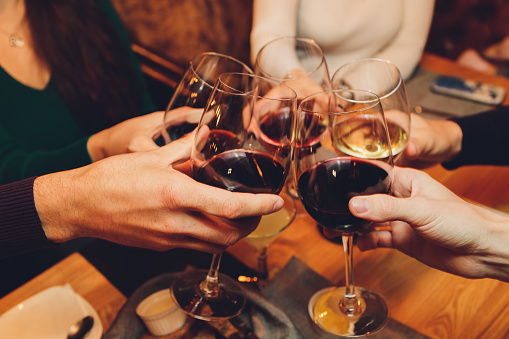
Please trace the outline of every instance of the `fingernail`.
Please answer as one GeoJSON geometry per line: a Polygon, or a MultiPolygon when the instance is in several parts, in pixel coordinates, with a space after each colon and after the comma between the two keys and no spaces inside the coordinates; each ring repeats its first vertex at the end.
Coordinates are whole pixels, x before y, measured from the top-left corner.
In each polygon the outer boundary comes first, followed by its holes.
{"type": "Polygon", "coordinates": [[[356,197],[358,198],[353,198],[351,202],[351,208],[356,212],[360,214],[364,214],[364,213],[368,212],[369,206],[368,200],[364,198],[362,198],[356,197]]]}
{"type": "Polygon", "coordinates": [[[284,200],[281,198],[279,198],[273,206],[273,212],[280,210],[283,206],[284,204],[284,200]]]}

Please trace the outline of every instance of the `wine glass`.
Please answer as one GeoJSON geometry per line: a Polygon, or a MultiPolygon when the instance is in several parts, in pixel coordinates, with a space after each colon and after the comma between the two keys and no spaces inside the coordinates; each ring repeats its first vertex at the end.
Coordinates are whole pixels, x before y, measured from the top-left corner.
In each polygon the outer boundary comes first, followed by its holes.
{"type": "Polygon", "coordinates": [[[255,230],[244,239],[257,250],[258,270],[258,278],[257,283],[258,287],[262,288],[266,285],[268,277],[267,252],[268,247],[278,235],[292,223],[296,215],[296,205],[294,199],[282,191],[280,195],[284,200],[284,207],[278,211],[271,214],[262,216],[260,222],[255,230]]]}
{"type": "MultiPolygon", "coordinates": [[[[300,37],[282,37],[269,42],[262,47],[257,55],[254,68],[255,74],[275,80],[285,84],[297,92],[298,101],[311,94],[331,89],[331,81],[323,50],[314,40],[300,37]]],[[[294,184],[295,182],[291,177],[292,170],[287,181],[287,191],[293,198],[299,198],[294,184]]]]}
{"type": "Polygon", "coordinates": [[[203,110],[212,91],[215,83],[221,74],[231,72],[252,73],[252,70],[246,65],[240,61],[232,57],[226,55],[210,52],[206,52],[200,54],[193,59],[178,85],[166,109],[163,122],[162,135],[166,144],[181,137],[195,129],[203,112],[203,110]],[[191,111],[186,110],[175,111],[176,108],[189,107],[191,111]]]}
{"type": "Polygon", "coordinates": [[[300,103],[297,119],[295,152],[294,156],[298,191],[301,202],[310,216],[324,227],[341,234],[345,255],[346,287],[327,288],[316,292],[310,300],[308,311],[314,322],[325,331],[342,336],[357,336],[376,332],[386,324],[389,318],[389,309],[383,298],[379,294],[364,288],[354,286],[353,276],[353,237],[354,233],[369,226],[369,222],[353,216],[349,210],[349,201],[353,196],[381,193],[386,194],[390,193],[393,162],[389,137],[383,111],[378,97],[373,92],[352,89],[330,91],[309,96],[300,103]]]}
{"type": "MultiPolygon", "coordinates": [[[[271,80],[250,74],[236,73],[227,73],[220,76],[209,99],[197,129],[191,156],[194,178],[199,182],[236,192],[263,193],[278,194],[283,187],[291,161],[293,137],[296,109],[296,93],[288,87],[271,80]],[[273,134],[269,138],[260,131],[260,123],[271,121],[274,130],[280,131],[279,135],[273,134]],[[278,119],[271,119],[271,115],[276,115],[278,119]]],[[[189,314],[199,319],[208,320],[233,317],[241,312],[245,304],[246,298],[242,287],[231,278],[218,273],[222,254],[214,254],[209,271],[193,271],[180,275],[175,281],[172,287],[172,294],[177,304],[189,314]]]]}
{"type": "Polygon", "coordinates": [[[392,150],[395,163],[408,143],[410,130],[410,111],[404,81],[397,67],[389,61],[375,58],[364,58],[347,63],[338,69],[334,74],[332,78],[332,85],[334,89],[345,89],[352,88],[366,90],[376,93],[380,98],[386,119],[392,146],[392,150]]]}

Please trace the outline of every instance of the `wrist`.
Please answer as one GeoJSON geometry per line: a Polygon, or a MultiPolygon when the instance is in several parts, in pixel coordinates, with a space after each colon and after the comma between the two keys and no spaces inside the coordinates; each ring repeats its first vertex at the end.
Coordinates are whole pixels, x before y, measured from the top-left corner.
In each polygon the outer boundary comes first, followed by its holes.
{"type": "Polygon", "coordinates": [[[488,212],[492,215],[487,220],[486,229],[487,239],[483,239],[487,241],[486,254],[482,256],[482,260],[486,269],[486,277],[497,279],[502,281],[509,282],[509,217],[496,213],[488,212]]]}
{"type": "Polygon", "coordinates": [[[454,159],[460,152],[462,148],[463,133],[461,128],[456,122],[452,121],[444,121],[443,127],[440,133],[447,137],[447,155],[444,161],[450,161],[454,159]]]}
{"type": "Polygon", "coordinates": [[[104,143],[103,141],[105,132],[104,130],[90,136],[87,142],[87,150],[92,162],[95,162],[99,160],[103,159],[107,157],[106,152],[102,146],[104,143]]]}
{"type": "Polygon", "coordinates": [[[72,208],[73,204],[73,196],[77,193],[72,188],[72,180],[67,180],[70,172],[59,172],[38,177],[34,182],[34,203],[42,225],[43,230],[48,240],[55,243],[64,242],[79,237],[76,231],[78,230],[72,218],[73,215],[79,218],[79,212],[78,208],[72,208]],[[73,194],[68,193],[73,191],[73,194]]]}

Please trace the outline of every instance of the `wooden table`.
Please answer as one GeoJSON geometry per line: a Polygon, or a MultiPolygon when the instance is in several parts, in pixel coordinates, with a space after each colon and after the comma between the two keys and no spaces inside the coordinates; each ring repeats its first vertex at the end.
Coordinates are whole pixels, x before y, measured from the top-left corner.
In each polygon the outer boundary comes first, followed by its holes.
{"type": "MultiPolygon", "coordinates": [[[[433,338],[509,338],[509,284],[490,279],[470,280],[451,275],[428,267],[398,251],[386,249],[379,249],[364,253],[354,250],[355,283],[375,290],[385,296],[390,306],[393,318],[414,329],[433,338]]],[[[0,314],[30,296],[48,287],[69,282],[75,291],[87,299],[100,315],[105,330],[109,327],[126,298],[79,254],[73,254],[0,300],[0,314]]],[[[342,246],[329,241],[321,236],[315,224],[298,202],[298,215],[292,225],[283,232],[269,248],[269,268],[272,276],[285,265],[292,256],[296,256],[320,274],[335,283],[344,282],[344,260],[342,246]]],[[[437,165],[427,172],[459,195],[494,208],[504,208],[509,205],[509,168],[482,166],[465,167],[454,171],[447,171],[437,165]]],[[[426,54],[421,61],[422,66],[437,73],[459,75],[503,86],[509,91],[509,79],[486,76],[463,68],[448,60],[426,54]]],[[[248,266],[256,268],[255,250],[242,241],[228,250],[248,266]]],[[[509,96],[504,103],[509,104],[509,96]]]]}
{"type": "Polygon", "coordinates": [[[24,300],[41,291],[52,286],[70,284],[74,291],[86,299],[97,312],[101,320],[104,331],[108,329],[112,323],[121,307],[126,302],[126,297],[120,292],[89,262],[84,257],[78,253],[74,253],[53,266],[7,295],[0,299],[0,315],[4,313],[24,300]]]}

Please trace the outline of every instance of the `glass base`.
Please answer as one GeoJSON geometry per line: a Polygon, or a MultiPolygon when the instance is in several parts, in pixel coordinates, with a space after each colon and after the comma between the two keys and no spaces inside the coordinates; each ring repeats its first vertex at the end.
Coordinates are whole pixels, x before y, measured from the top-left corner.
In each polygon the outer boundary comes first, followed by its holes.
{"type": "Polygon", "coordinates": [[[186,313],[198,319],[204,320],[223,319],[235,317],[241,313],[245,306],[246,300],[245,292],[239,284],[231,278],[219,272],[218,276],[219,288],[216,295],[208,295],[199,287],[206,279],[208,271],[204,270],[197,270],[182,273],[174,282],[171,289],[172,298],[186,313]]]}
{"type": "Polygon", "coordinates": [[[358,307],[361,311],[357,314],[345,314],[340,309],[340,303],[343,299],[345,294],[345,287],[331,287],[317,291],[311,298],[308,304],[308,311],[311,318],[322,330],[335,335],[346,337],[364,336],[376,333],[386,325],[390,318],[390,314],[388,306],[383,297],[373,291],[367,290],[361,287],[355,287],[355,291],[358,299],[358,307]]]}

